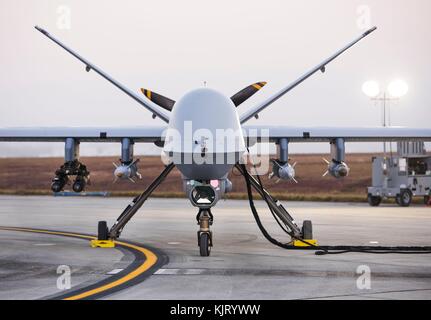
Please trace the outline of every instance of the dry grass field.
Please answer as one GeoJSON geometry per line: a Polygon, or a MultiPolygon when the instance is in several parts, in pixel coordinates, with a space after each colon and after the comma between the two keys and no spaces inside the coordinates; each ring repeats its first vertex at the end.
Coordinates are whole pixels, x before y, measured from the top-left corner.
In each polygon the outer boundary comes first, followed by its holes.
{"type": "MultiPolygon", "coordinates": [[[[265,185],[278,199],[297,200],[338,201],[366,201],[366,188],[371,182],[371,154],[349,154],[346,158],[347,162],[351,168],[350,176],[343,180],[337,180],[329,176],[321,177],[327,167],[321,158],[328,155],[292,155],[292,160],[298,162],[296,168],[298,184],[291,182],[283,182],[275,183],[275,179],[269,180],[266,175],[262,179],[265,185]]],[[[50,185],[55,171],[64,161],[60,158],[6,158],[0,160],[0,193],[7,194],[50,194],[50,185]]],[[[118,159],[115,157],[89,157],[80,159],[91,172],[91,184],[86,191],[108,191],[115,195],[127,195],[136,194],[143,189],[162,171],[162,164],[159,157],[142,157],[139,166],[143,179],[134,184],[128,181],[121,181],[113,184],[113,167],[112,162],[118,159]]],[[[178,170],[174,170],[157,190],[154,195],[160,197],[183,197],[181,176],[178,170]]],[[[238,176],[238,172],[234,171],[230,175],[233,185],[233,191],[227,198],[246,198],[246,191],[243,177],[238,176]]]]}

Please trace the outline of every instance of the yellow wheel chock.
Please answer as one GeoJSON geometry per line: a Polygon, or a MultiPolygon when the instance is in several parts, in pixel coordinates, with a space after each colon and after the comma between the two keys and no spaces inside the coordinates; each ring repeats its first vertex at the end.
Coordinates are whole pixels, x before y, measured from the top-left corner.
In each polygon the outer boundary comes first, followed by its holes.
{"type": "Polygon", "coordinates": [[[90,241],[91,245],[91,247],[96,248],[96,247],[103,248],[114,248],[115,246],[115,242],[111,240],[101,240],[95,239],[90,241]]]}
{"type": "Polygon", "coordinates": [[[304,247],[317,246],[317,240],[313,239],[304,239],[305,242],[301,241],[302,240],[298,240],[294,239],[292,245],[295,247],[304,247]],[[306,242],[308,243],[305,243],[306,242]]]}

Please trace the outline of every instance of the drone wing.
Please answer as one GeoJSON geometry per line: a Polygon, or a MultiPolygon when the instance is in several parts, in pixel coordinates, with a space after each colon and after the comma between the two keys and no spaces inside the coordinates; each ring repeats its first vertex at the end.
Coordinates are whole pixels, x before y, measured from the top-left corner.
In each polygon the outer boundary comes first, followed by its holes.
{"type": "Polygon", "coordinates": [[[327,65],[334,60],[339,56],[357,43],[361,40],[366,37],[377,29],[377,26],[372,28],[364,33],[359,37],[338,51],[330,57],[287,86],[280,91],[275,94],[271,96],[266,100],[254,107],[240,117],[240,122],[243,123],[247,121],[257,115],[266,108],[273,103],[307,79],[320,70],[321,72],[325,72],[327,65]]]}

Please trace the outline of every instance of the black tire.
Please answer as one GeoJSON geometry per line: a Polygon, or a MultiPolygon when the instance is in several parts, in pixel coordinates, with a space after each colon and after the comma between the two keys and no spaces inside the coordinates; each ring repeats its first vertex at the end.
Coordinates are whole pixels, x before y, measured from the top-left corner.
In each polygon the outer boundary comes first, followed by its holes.
{"type": "Polygon", "coordinates": [[[303,222],[302,231],[302,236],[304,240],[312,240],[313,238],[312,222],[310,220],[306,220],[303,222]]]}
{"type": "Polygon", "coordinates": [[[411,191],[407,189],[405,189],[401,191],[399,197],[399,205],[403,207],[407,207],[411,204],[413,196],[411,191]]]}
{"type": "Polygon", "coordinates": [[[370,206],[375,207],[379,206],[381,204],[382,198],[378,196],[372,196],[370,193],[368,196],[368,202],[370,206]]]}
{"type": "Polygon", "coordinates": [[[425,196],[424,199],[424,204],[427,205],[429,204],[430,200],[430,196],[425,196]]]}
{"type": "Polygon", "coordinates": [[[63,188],[62,184],[60,182],[56,181],[57,182],[53,182],[51,186],[51,189],[54,193],[61,192],[63,188]]]}
{"type": "Polygon", "coordinates": [[[211,251],[210,244],[210,237],[208,233],[203,233],[200,235],[199,242],[200,252],[200,256],[209,256],[211,251]]]}
{"type": "Polygon", "coordinates": [[[79,193],[83,191],[85,187],[85,181],[82,179],[76,179],[76,180],[73,184],[72,189],[73,187],[74,192],[79,193]]]}
{"type": "Polygon", "coordinates": [[[99,221],[98,224],[98,240],[108,240],[109,238],[109,231],[107,226],[107,222],[105,221],[99,221]]]}
{"type": "Polygon", "coordinates": [[[400,202],[400,197],[398,194],[395,198],[395,200],[396,204],[401,205],[400,202]]]}

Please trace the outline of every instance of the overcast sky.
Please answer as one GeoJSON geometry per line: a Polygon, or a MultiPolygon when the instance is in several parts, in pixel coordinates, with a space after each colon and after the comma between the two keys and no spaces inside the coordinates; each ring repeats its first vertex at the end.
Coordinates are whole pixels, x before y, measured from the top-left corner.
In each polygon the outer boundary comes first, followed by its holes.
{"type": "MultiPolygon", "coordinates": [[[[409,94],[391,107],[392,126],[429,127],[431,116],[431,66],[430,22],[431,0],[375,0],[237,1],[205,1],[201,0],[163,1],[110,1],[0,0],[0,6],[0,126],[108,126],[160,124],[145,109],[93,72],[84,73],[84,66],[35,30],[34,25],[44,27],[71,47],[133,90],[145,87],[175,99],[206,82],[212,87],[230,96],[247,85],[257,81],[267,81],[268,85],[240,108],[240,113],[281,88],[358,36],[366,25],[377,25],[379,30],[329,65],[325,74],[317,74],[262,113],[259,120],[253,120],[249,123],[324,126],[377,126],[381,124],[381,110],[361,92],[363,81],[375,79],[384,87],[394,78],[403,78],[410,86],[409,94]]],[[[63,145],[0,143],[0,156],[63,155],[63,145]]],[[[119,145],[82,145],[82,154],[119,154],[119,145]]],[[[328,145],[292,145],[292,152],[313,152],[329,151],[328,145]]],[[[379,150],[380,145],[348,144],[348,151],[379,150]]],[[[141,153],[149,148],[138,147],[141,153]]]]}

